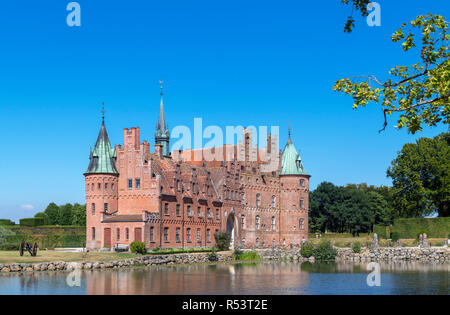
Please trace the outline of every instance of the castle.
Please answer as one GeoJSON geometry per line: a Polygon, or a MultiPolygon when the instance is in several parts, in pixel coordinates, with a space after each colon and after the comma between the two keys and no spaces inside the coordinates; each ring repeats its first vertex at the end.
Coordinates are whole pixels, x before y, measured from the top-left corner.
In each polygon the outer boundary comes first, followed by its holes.
{"type": "Polygon", "coordinates": [[[90,162],[85,175],[86,190],[87,234],[86,246],[91,249],[112,248],[118,244],[127,245],[134,241],[145,242],[147,248],[180,248],[211,247],[215,245],[215,233],[226,230],[231,236],[231,246],[243,248],[278,247],[290,247],[299,246],[308,239],[309,176],[305,171],[300,157],[295,148],[290,135],[282,153],[278,150],[276,139],[269,134],[266,148],[260,149],[252,145],[252,131],[243,130],[243,142],[234,146],[226,145],[221,148],[202,149],[211,153],[222,149],[227,158],[222,161],[195,160],[196,150],[169,152],[170,134],[165,121],[162,87],[161,100],[157,129],[155,135],[155,148],[153,154],[147,141],[140,142],[140,128],[124,129],[124,144],[112,147],[106,129],[103,115],[101,128],[94,148],[90,153],[90,162]],[[267,163],[276,163],[275,170],[269,171],[264,167],[267,163]],[[267,162],[266,156],[273,156],[277,158],[267,162]]]}

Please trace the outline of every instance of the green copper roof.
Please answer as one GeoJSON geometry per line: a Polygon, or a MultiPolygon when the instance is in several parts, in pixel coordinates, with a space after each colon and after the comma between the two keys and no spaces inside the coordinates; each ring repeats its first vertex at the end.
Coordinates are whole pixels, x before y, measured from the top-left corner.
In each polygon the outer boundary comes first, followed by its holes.
{"type": "Polygon", "coordinates": [[[280,175],[307,175],[302,163],[301,159],[300,154],[298,154],[292,141],[290,135],[288,141],[283,151],[282,156],[282,167],[280,175]]]}
{"type": "Polygon", "coordinates": [[[87,170],[85,174],[118,174],[115,164],[116,156],[116,152],[112,147],[107,133],[105,125],[103,121],[94,149],[90,153],[90,162],[87,170]]]}

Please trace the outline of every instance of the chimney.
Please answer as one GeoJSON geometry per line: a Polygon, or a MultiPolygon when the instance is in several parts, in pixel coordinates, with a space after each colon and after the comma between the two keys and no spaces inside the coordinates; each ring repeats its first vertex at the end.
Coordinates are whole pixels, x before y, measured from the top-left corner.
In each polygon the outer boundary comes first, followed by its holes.
{"type": "Polygon", "coordinates": [[[155,153],[158,157],[162,159],[163,157],[163,151],[162,149],[163,145],[161,144],[155,144],[155,153]]]}

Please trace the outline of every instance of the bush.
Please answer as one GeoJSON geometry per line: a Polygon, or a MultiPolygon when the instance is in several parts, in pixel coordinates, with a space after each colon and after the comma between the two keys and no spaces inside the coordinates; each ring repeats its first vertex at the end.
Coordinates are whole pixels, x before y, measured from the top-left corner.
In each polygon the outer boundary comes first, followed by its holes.
{"type": "Polygon", "coordinates": [[[233,253],[233,260],[246,261],[253,261],[260,260],[260,257],[256,251],[254,251],[244,252],[238,249],[233,253]]]}
{"type": "Polygon", "coordinates": [[[314,252],[314,256],[316,260],[323,261],[330,260],[334,260],[337,254],[337,250],[333,247],[330,241],[326,239],[322,239],[319,244],[315,247],[314,252]]]}
{"type": "Polygon", "coordinates": [[[421,232],[428,231],[427,236],[430,238],[445,238],[448,234],[450,230],[450,217],[438,217],[436,218],[416,218],[398,219],[394,219],[393,231],[398,232],[401,239],[410,238],[414,238],[421,232]]]}
{"type": "Polygon", "coordinates": [[[307,242],[301,248],[300,253],[302,257],[309,258],[314,254],[315,247],[313,243],[307,242]]]}
{"type": "Polygon", "coordinates": [[[359,241],[357,241],[353,243],[352,248],[353,252],[356,253],[360,253],[361,249],[361,245],[359,241]]]}
{"type": "Polygon", "coordinates": [[[41,226],[45,224],[44,218],[36,217],[38,218],[28,218],[20,219],[20,221],[19,221],[21,226],[25,226],[32,227],[41,226]]]}
{"type": "Polygon", "coordinates": [[[392,232],[390,236],[390,237],[393,242],[397,242],[400,238],[399,233],[397,232],[392,232]]]}
{"type": "Polygon", "coordinates": [[[242,258],[243,252],[243,251],[239,249],[235,249],[235,251],[233,253],[233,259],[236,260],[240,260],[241,256],[242,258]]]}
{"type": "Polygon", "coordinates": [[[4,244],[0,245],[0,250],[7,251],[14,251],[19,250],[19,248],[20,244],[15,244],[7,243],[9,244],[4,244]]]}
{"type": "Polygon", "coordinates": [[[218,261],[218,257],[215,250],[212,251],[212,252],[208,254],[208,260],[211,261],[218,261]]]}
{"type": "Polygon", "coordinates": [[[146,247],[144,242],[137,242],[135,241],[131,243],[130,248],[131,252],[134,253],[141,254],[145,254],[146,252],[146,247]]]}
{"type": "Polygon", "coordinates": [[[0,225],[15,225],[15,222],[12,221],[8,219],[0,219],[0,225]]]}
{"type": "Polygon", "coordinates": [[[219,232],[215,233],[216,248],[220,251],[224,251],[229,250],[229,249],[231,238],[230,234],[226,232],[219,232]]]}

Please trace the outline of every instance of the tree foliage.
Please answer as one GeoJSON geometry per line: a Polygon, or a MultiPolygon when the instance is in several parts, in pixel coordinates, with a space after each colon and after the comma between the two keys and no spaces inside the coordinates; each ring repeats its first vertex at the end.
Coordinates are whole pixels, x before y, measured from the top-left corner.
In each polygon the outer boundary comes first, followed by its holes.
{"type": "Polygon", "coordinates": [[[336,81],[333,90],[351,95],[354,101],[353,108],[365,107],[369,102],[380,103],[384,118],[383,131],[387,125],[387,116],[397,112],[400,116],[396,128],[406,128],[412,133],[422,130],[423,124],[434,126],[440,123],[449,124],[450,100],[450,63],[448,59],[450,53],[449,48],[450,36],[448,32],[449,23],[440,15],[429,14],[425,16],[419,16],[409,23],[403,23],[399,30],[392,35],[392,42],[400,42],[404,52],[413,51],[415,47],[420,48],[420,57],[418,62],[409,66],[396,66],[389,71],[390,78],[383,82],[373,75],[363,75],[346,78],[336,81]]]}
{"type": "Polygon", "coordinates": [[[311,231],[331,232],[342,233],[351,233],[355,235],[361,233],[371,232],[372,228],[374,224],[389,224],[392,220],[390,207],[382,195],[376,192],[376,188],[369,189],[367,184],[357,185],[349,185],[345,187],[340,187],[328,182],[323,182],[314,191],[310,193],[310,203],[309,222],[311,231]]]}
{"type": "Polygon", "coordinates": [[[433,138],[420,138],[414,143],[405,144],[387,171],[387,175],[393,179],[393,185],[394,207],[396,210],[396,217],[417,217],[432,214],[436,212],[441,216],[450,216],[450,133],[443,133],[433,138]]]}
{"type": "Polygon", "coordinates": [[[341,0],[341,4],[342,3],[346,5],[350,5],[352,7],[352,11],[350,15],[348,17],[344,27],[344,32],[350,33],[354,27],[355,25],[355,20],[353,16],[353,14],[355,10],[360,12],[363,17],[369,16],[368,15],[367,5],[372,1],[370,0],[341,0]]]}
{"type": "Polygon", "coordinates": [[[73,205],[69,203],[59,206],[54,203],[50,203],[47,207],[44,212],[38,213],[34,216],[44,218],[46,225],[67,225],[86,226],[86,206],[76,203],[73,205]]]}

